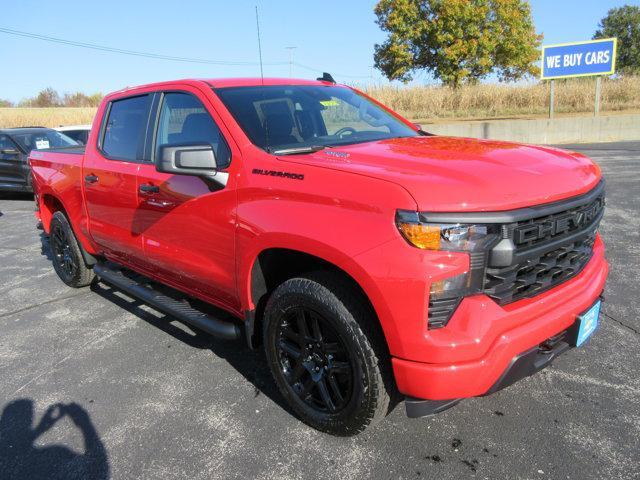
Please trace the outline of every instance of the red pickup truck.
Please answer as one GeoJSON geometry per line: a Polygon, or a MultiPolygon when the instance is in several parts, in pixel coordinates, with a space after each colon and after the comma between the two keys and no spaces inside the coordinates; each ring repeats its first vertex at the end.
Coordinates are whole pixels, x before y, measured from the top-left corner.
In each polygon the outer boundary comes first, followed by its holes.
{"type": "Polygon", "coordinates": [[[489,394],[545,367],[560,354],[583,343],[596,328],[608,267],[598,229],[604,209],[604,187],[600,169],[585,156],[553,148],[430,135],[359,91],[336,84],[327,75],[317,81],[282,79],[181,80],[130,88],[107,95],[99,108],[86,147],[31,152],[37,214],[49,238],[55,271],[68,286],[85,287],[97,277],[167,313],[222,339],[244,339],[252,349],[261,344],[278,388],[300,418],[313,427],[337,435],[352,435],[380,419],[403,397],[410,418],[441,412],[464,398],[489,394]]]}

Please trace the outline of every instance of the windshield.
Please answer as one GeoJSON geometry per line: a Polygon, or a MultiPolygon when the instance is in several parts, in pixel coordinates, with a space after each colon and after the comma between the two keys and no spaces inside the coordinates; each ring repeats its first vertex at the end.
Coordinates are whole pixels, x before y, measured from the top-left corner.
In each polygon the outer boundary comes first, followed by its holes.
{"type": "Polygon", "coordinates": [[[34,150],[43,150],[51,148],[55,148],[75,146],[79,145],[76,141],[54,130],[46,130],[31,131],[22,133],[16,133],[12,134],[13,139],[27,152],[34,150]]]}
{"type": "Polygon", "coordinates": [[[344,145],[399,137],[416,136],[416,131],[364,97],[347,87],[312,85],[308,86],[265,86],[220,88],[215,91],[241,127],[255,145],[272,153],[294,148],[344,145]]]}

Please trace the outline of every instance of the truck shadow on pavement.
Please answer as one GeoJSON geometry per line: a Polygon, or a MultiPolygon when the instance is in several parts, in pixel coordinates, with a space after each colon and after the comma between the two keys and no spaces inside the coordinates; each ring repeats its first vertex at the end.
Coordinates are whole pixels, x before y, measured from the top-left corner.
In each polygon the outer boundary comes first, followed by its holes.
{"type": "MultiPolygon", "coordinates": [[[[207,333],[153,309],[136,298],[130,297],[116,288],[104,282],[97,282],[90,287],[92,291],[112,303],[135,315],[139,318],[191,347],[200,349],[209,350],[218,357],[225,360],[254,386],[254,397],[264,394],[268,398],[290,414],[295,415],[279,392],[271,375],[262,349],[250,350],[244,340],[228,341],[216,339],[207,333]],[[144,306],[155,313],[142,308],[144,306]]],[[[220,318],[232,318],[229,314],[212,306],[207,306],[220,318]]]]}
{"type": "Polygon", "coordinates": [[[105,480],[109,478],[110,472],[107,452],[86,410],[76,403],[62,404],[53,404],[46,411],[38,423],[34,427],[34,402],[30,399],[16,399],[5,406],[0,417],[0,477],[15,480],[35,480],[42,479],[53,480],[72,479],[105,480]],[[36,444],[38,438],[54,427],[56,423],[67,416],[81,433],[83,439],[84,453],[78,453],[65,445],[55,444],[42,446],[36,444]]]}
{"type": "MultiPolygon", "coordinates": [[[[110,302],[125,310],[189,346],[193,348],[209,350],[216,356],[225,360],[248,381],[252,384],[254,396],[264,395],[292,416],[296,416],[277,388],[270,371],[263,351],[260,347],[254,350],[249,349],[244,340],[228,341],[216,339],[209,334],[154,309],[136,298],[129,296],[115,287],[103,282],[96,282],[89,288],[95,293],[110,302]]],[[[233,317],[226,312],[213,306],[198,301],[200,308],[208,310],[219,318],[234,321],[233,317]]],[[[52,261],[48,236],[41,231],[40,236],[42,245],[41,254],[52,261]]],[[[390,407],[389,411],[393,410],[400,399],[394,398],[390,407]]]]}

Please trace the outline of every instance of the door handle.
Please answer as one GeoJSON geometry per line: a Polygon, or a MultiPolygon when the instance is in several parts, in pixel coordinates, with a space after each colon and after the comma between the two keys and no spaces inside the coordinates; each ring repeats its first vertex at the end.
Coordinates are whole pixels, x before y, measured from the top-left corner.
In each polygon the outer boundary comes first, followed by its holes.
{"type": "Polygon", "coordinates": [[[143,184],[139,186],[139,191],[142,193],[159,193],[159,187],[154,185],[148,184],[143,184]]]}
{"type": "Polygon", "coordinates": [[[147,204],[156,207],[162,208],[166,208],[173,207],[175,204],[173,202],[162,200],[156,200],[150,199],[146,201],[147,204]]]}
{"type": "Polygon", "coordinates": [[[98,178],[96,175],[90,174],[91,175],[86,175],[85,178],[86,183],[90,183],[90,184],[98,182],[98,178]]]}

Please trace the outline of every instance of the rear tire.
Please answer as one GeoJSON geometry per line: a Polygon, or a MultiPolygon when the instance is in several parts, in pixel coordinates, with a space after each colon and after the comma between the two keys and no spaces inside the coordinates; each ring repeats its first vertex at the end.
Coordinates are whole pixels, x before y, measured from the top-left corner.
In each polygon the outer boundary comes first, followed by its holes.
{"type": "Polygon", "coordinates": [[[61,211],[56,211],[53,216],[50,225],[50,230],[49,241],[52,257],[53,266],[60,279],[66,284],[71,287],[77,288],[86,286],[92,283],[95,279],[95,275],[92,269],[86,265],[80,249],[81,248],[66,217],[61,211]]]}
{"type": "Polygon", "coordinates": [[[351,286],[336,275],[326,272],[318,272],[288,280],[275,289],[266,305],[263,326],[264,345],[269,366],[280,391],[302,421],[318,430],[338,436],[348,436],[357,434],[384,418],[388,410],[390,401],[390,371],[389,362],[380,333],[371,325],[377,321],[351,286]]]}

